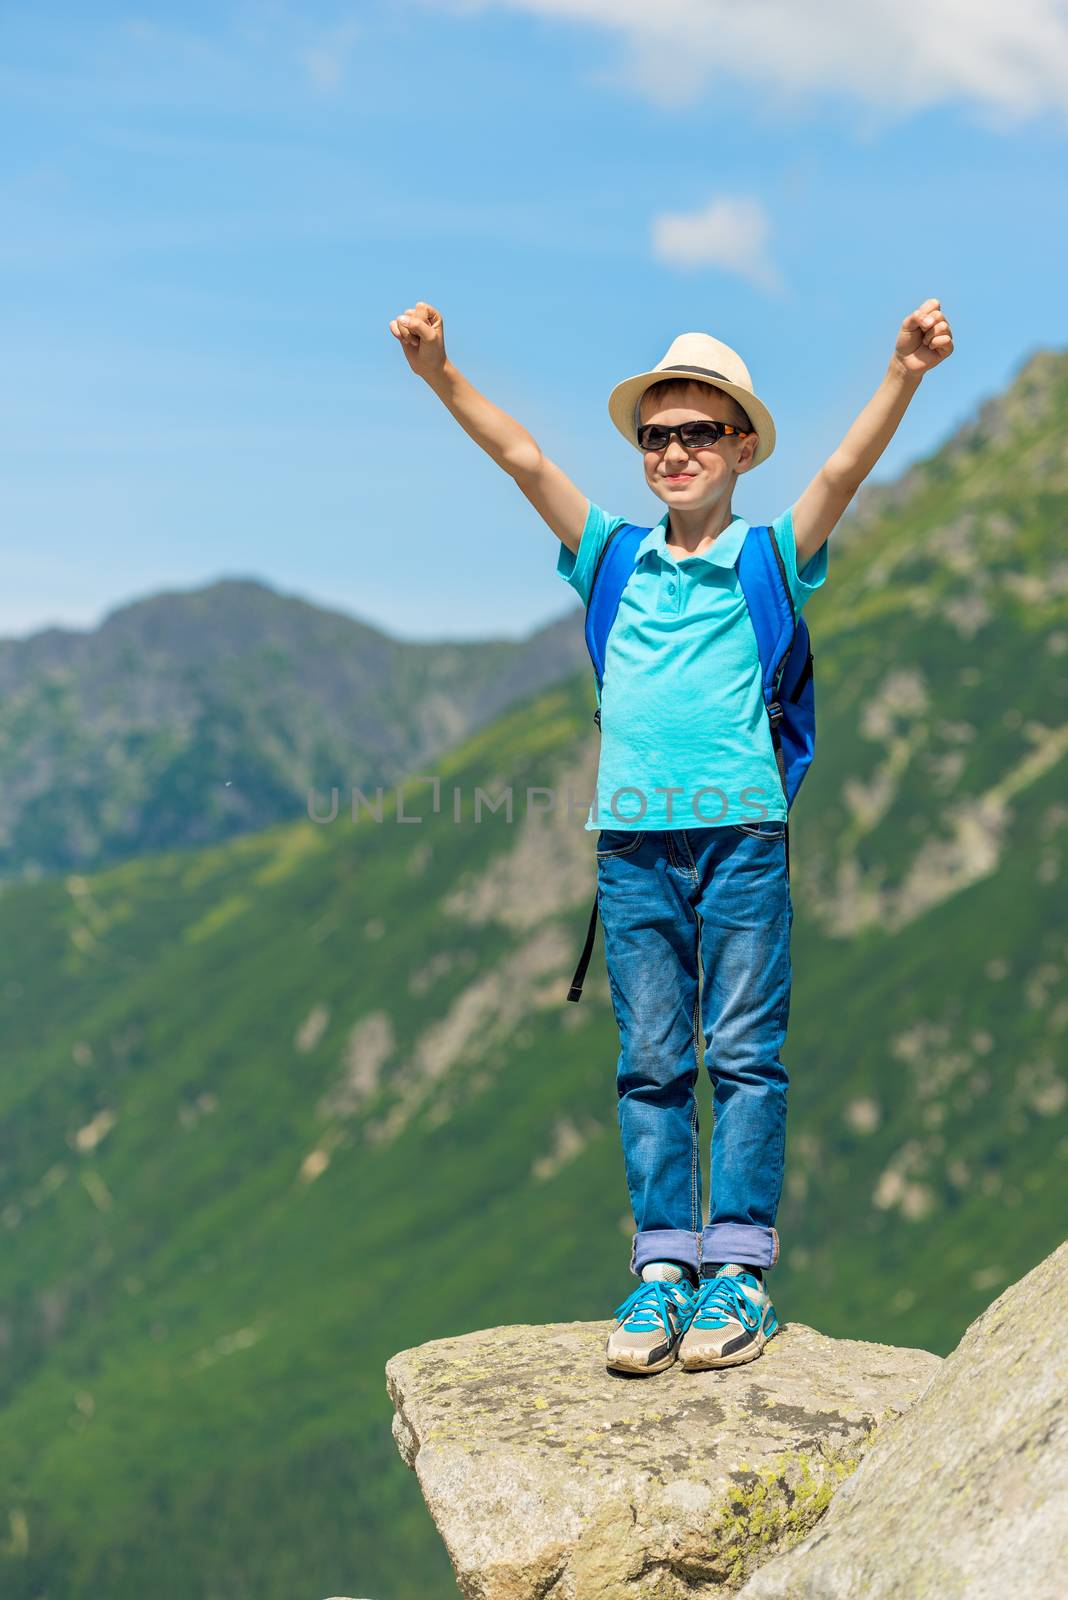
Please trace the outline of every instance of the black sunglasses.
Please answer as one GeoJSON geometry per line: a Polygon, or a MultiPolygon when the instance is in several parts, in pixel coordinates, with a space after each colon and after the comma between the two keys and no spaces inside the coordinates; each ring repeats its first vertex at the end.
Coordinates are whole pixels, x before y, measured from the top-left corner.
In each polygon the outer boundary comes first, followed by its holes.
{"type": "Polygon", "coordinates": [[[715,420],[691,420],[670,428],[664,425],[650,423],[639,426],[637,430],[637,442],[643,451],[662,451],[668,446],[671,436],[677,433],[683,446],[688,449],[710,448],[724,435],[744,436],[746,430],[715,420]]]}

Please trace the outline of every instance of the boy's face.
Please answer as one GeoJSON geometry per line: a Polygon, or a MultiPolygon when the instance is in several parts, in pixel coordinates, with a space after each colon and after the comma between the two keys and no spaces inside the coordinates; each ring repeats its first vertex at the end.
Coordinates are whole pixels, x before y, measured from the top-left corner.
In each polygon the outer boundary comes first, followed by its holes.
{"type": "MultiPolygon", "coordinates": [[[[709,449],[687,450],[676,433],[663,451],[643,451],[645,477],[654,494],[668,505],[689,511],[721,503],[725,493],[729,504],[735,477],[750,468],[758,443],[758,435],[752,432],[742,435],[724,435],[709,449]]],[[[726,400],[706,385],[696,383],[678,391],[642,397],[640,423],[654,422],[671,427],[688,420],[716,420],[737,425],[726,400]]]]}

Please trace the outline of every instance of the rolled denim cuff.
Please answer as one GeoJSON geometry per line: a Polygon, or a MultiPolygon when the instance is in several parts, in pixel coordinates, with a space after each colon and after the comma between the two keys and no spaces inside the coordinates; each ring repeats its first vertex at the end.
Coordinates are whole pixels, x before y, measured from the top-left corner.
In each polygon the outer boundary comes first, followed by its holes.
{"type": "Polygon", "coordinates": [[[705,1227],[701,1236],[701,1262],[750,1264],[765,1267],[773,1266],[779,1257],[779,1238],[775,1228],[758,1225],[731,1223],[717,1223],[705,1227]]]}
{"type": "Polygon", "coordinates": [[[682,1263],[690,1267],[696,1276],[699,1272],[700,1253],[699,1248],[700,1235],[692,1231],[667,1229],[637,1231],[633,1236],[630,1269],[640,1279],[643,1267],[651,1261],[669,1260],[682,1263]]]}

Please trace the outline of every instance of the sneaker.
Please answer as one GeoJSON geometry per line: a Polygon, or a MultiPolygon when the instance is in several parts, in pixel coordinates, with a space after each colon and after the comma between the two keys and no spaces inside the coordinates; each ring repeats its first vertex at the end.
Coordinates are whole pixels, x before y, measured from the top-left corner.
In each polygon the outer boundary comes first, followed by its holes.
{"type": "Polygon", "coordinates": [[[743,1264],[724,1263],[713,1277],[704,1278],[697,1289],[691,1290],[690,1313],[677,1354],[683,1369],[691,1371],[740,1364],[758,1357],[778,1327],[776,1314],[763,1280],[743,1264]]]}
{"type": "Polygon", "coordinates": [[[607,1369],[645,1375],[660,1371],[675,1362],[679,1341],[688,1319],[694,1287],[684,1275],[678,1282],[651,1276],[649,1281],[643,1281],[615,1310],[616,1325],[607,1340],[605,1349],[607,1369]]]}

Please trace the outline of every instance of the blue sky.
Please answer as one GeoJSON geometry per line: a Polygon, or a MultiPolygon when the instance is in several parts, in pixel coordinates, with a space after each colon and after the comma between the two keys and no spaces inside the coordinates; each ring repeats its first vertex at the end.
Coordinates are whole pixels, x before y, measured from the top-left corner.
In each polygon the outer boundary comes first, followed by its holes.
{"type": "Polygon", "coordinates": [[[1068,2],[972,0],[964,27],[957,0],[822,0],[803,9],[779,0],[724,6],[684,0],[398,0],[361,4],[30,5],[0,0],[0,520],[5,560],[0,635],[19,636],[54,623],[88,627],[125,600],[228,576],[253,576],[410,638],[518,636],[576,604],[555,573],[557,541],[515,487],[410,372],[387,322],[421,297],[443,311],[448,355],[472,382],[523,423],[587,494],[610,511],[652,524],[663,509],[643,485],[640,458],[609,422],[606,397],[617,380],[655,364],[678,331],[706,330],[740,350],[777,422],[776,452],[736,489],[734,510],[768,521],[797,497],[880,382],[902,317],[933,294],[953,325],[955,354],[925,380],[872,478],[891,478],[944,439],[1038,347],[1068,345],[1064,284],[1068,222],[1068,2]]]}

